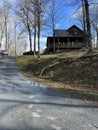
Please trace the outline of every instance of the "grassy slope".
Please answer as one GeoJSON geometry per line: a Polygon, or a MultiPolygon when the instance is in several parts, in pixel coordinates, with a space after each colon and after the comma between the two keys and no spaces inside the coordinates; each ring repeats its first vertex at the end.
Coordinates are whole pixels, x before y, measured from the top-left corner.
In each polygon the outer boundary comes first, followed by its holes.
{"type": "Polygon", "coordinates": [[[55,88],[61,90],[67,94],[70,94],[74,96],[75,97],[77,97],[85,99],[89,99],[98,100],[98,81],[97,83],[98,77],[98,63],[97,58],[98,60],[98,56],[97,54],[93,56],[84,56],[84,53],[82,52],[68,52],[64,53],[51,55],[45,55],[40,57],[42,58],[38,59],[37,57],[29,56],[24,56],[18,57],[17,61],[20,66],[20,67],[23,72],[28,72],[25,74],[27,74],[32,77],[32,75],[34,76],[33,78],[38,81],[47,85],[53,88],[55,88]],[[46,69],[45,70],[42,74],[41,77],[39,76],[41,72],[43,69],[44,68],[50,65],[53,65],[54,63],[58,63],[57,64],[46,69]]]}

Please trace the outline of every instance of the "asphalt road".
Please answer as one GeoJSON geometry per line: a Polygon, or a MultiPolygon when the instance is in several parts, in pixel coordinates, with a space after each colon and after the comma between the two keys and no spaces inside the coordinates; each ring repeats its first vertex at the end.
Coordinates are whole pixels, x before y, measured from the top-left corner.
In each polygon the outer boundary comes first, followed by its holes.
{"type": "Polygon", "coordinates": [[[98,107],[93,105],[88,102],[85,102],[77,99],[73,99],[68,96],[54,90],[48,88],[25,77],[20,74],[17,66],[15,60],[17,59],[14,57],[5,56],[1,59],[0,64],[0,130],[98,130],[98,107]]]}

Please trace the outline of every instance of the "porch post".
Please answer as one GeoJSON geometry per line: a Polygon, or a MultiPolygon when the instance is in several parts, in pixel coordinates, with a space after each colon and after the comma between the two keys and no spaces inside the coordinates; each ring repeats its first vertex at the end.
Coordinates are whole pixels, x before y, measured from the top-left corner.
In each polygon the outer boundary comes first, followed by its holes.
{"type": "Polygon", "coordinates": [[[67,40],[67,46],[68,44],[67,48],[69,49],[69,36],[67,40]]]}
{"type": "Polygon", "coordinates": [[[59,36],[58,38],[58,53],[59,51],[59,43],[60,45],[59,36]]]}

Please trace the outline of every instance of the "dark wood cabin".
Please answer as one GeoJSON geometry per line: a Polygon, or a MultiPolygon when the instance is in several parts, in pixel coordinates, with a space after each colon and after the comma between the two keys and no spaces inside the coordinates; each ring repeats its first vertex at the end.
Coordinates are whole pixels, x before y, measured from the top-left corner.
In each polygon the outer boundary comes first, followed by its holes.
{"type": "Polygon", "coordinates": [[[71,26],[69,29],[65,30],[55,30],[54,32],[55,34],[55,38],[53,39],[52,35],[51,37],[47,37],[47,43],[46,48],[47,52],[53,52],[54,48],[55,45],[55,51],[58,52],[62,52],[66,50],[67,49],[81,49],[83,46],[83,42],[86,37],[86,35],[84,31],[79,28],[75,25],[71,26]],[[55,39],[55,44],[53,44],[54,39],[55,39]]]}

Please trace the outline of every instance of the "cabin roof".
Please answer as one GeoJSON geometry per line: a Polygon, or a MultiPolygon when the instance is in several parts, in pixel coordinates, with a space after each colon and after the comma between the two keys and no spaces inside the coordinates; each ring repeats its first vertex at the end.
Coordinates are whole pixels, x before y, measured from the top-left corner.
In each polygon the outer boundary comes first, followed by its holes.
{"type": "MultiPolygon", "coordinates": [[[[85,35],[85,32],[75,25],[72,26],[66,30],[62,29],[64,30],[60,29],[56,29],[54,30],[55,36],[56,37],[74,37],[79,35],[79,32],[84,35],[85,35]]],[[[80,35],[80,37],[81,37],[81,36],[80,35]]]]}

